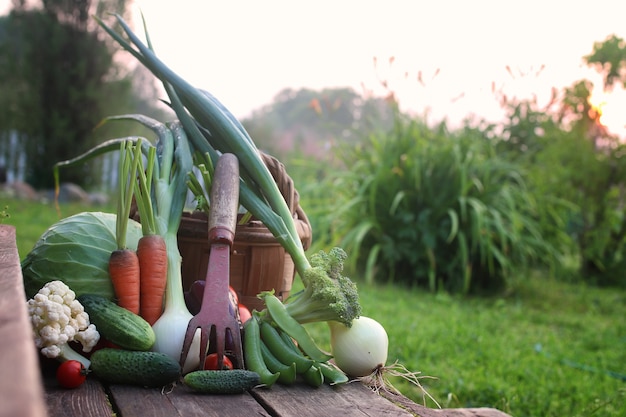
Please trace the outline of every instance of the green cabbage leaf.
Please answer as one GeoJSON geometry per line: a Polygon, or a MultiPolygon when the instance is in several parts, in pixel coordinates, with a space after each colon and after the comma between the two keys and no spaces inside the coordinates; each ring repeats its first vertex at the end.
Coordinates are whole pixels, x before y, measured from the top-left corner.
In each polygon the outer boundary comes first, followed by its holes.
{"type": "MultiPolygon", "coordinates": [[[[22,261],[21,266],[26,295],[30,299],[48,282],[55,280],[61,280],[73,290],[77,296],[85,293],[98,294],[111,300],[115,298],[108,271],[108,263],[111,253],[117,249],[116,238],[116,214],[100,212],[83,212],[60,220],[44,232],[33,248],[22,261]]],[[[129,218],[126,244],[129,249],[135,250],[142,235],[141,225],[129,218]]]]}

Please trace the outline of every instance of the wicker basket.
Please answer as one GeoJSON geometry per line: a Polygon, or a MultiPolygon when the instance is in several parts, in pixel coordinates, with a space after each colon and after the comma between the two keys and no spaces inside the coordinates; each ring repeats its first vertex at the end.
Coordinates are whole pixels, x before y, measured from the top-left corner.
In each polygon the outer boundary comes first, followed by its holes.
{"type": "MultiPolygon", "coordinates": [[[[283,300],[289,295],[295,275],[295,269],[293,261],[269,230],[259,221],[254,219],[248,223],[237,225],[230,268],[230,285],[238,292],[240,301],[250,309],[263,309],[263,302],[256,297],[261,291],[274,290],[276,295],[283,300]]],[[[208,238],[208,224],[207,215],[203,212],[198,211],[191,213],[184,213],[178,233],[178,242],[182,260],[182,270],[183,285],[186,290],[196,280],[203,280],[206,274],[210,249],[208,238]]],[[[299,236],[305,250],[309,248],[312,240],[312,231],[308,218],[299,205],[299,197],[292,180],[287,174],[284,165],[270,155],[262,154],[265,162],[294,217],[299,236]]]]}

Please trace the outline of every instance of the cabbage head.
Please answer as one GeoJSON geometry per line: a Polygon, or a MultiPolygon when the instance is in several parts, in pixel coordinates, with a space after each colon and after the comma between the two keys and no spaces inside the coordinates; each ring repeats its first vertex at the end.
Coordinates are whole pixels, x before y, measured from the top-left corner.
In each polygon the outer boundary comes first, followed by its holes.
{"type": "MultiPolygon", "coordinates": [[[[98,294],[114,301],[114,291],[108,274],[108,262],[112,251],[117,250],[116,235],[116,214],[100,212],[84,212],[62,219],[47,229],[21,263],[24,284],[27,298],[32,298],[48,281],[61,280],[73,290],[77,296],[85,293],[98,294]]],[[[129,218],[126,244],[129,249],[135,250],[138,242],[142,235],[141,225],[129,218]]]]}

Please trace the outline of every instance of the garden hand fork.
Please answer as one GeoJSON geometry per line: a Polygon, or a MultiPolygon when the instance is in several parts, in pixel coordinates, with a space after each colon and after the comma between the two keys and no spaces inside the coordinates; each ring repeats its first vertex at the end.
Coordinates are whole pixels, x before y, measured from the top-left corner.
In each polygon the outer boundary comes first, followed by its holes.
{"type": "Polygon", "coordinates": [[[189,321],[181,354],[181,367],[185,362],[197,329],[201,329],[200,356],[200,368],[204,365],[209,349],[217,353],[217,367],[221,370],[227,343],[236,362],[235,367],[243,369],[243,358],[240,325],[230,308],[229,284],[230,256],[235,234],[238,209],[239,187],[239,168],[237,156],[231,154],[221,154],[215,168],[210,193],[210,207],[208,225],[208,232],[210,247],[209,259],[202,302],[200,311],[189,321]]]}

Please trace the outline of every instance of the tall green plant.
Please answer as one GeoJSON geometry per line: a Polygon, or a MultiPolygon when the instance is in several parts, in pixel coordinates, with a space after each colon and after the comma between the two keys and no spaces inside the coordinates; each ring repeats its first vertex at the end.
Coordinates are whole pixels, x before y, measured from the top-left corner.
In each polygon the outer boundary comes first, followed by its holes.
{"type": "Polygon", "coordinates": [[[528,267],[539,259],[549,261],[554,251],[543,239],[533,214],[536,204],[526,187],[518,166],[497,157],[490,143],[478,132],[467,129],[452,134],[442,125],[432,130],[421,121],[398,119],[392,132],[372,134],[356,146],[345,148],[342,158],[347,169],[339,174],[334,186],[342,191],[336,207],[332,207],[333,233],[352,254],[367,280],[395,281],[420,285],[434,291],[440,288],[465,293],[481,288],[493,289],[502,287],[512,269],[528,267]]]}

